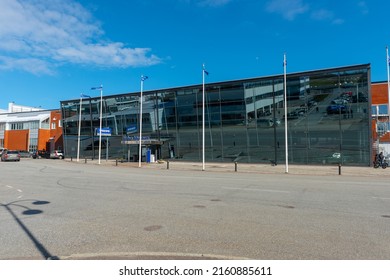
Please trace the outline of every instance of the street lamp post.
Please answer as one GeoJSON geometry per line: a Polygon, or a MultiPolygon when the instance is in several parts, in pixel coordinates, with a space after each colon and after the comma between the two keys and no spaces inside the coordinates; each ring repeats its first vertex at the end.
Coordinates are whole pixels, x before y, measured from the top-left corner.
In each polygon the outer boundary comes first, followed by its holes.
{"type": "Polygon", "coordinates": [[[102,103],[103,89],[103,85],[99,86],[101,87],[92,87],[91,90],[100,90],[100,116],[99,133],[99,151],[98,160],[98,164],[101,164],[101,142],[102,131],[101,133],[102,127],[102,103]]]}
{"type": "Polygon", "coordinates": [[[82,103],[82,99],[85,97],[91,98],[89,97],[91,96],[85,95],[82,93],[80,95],[80,101],[79,118],[78,133],[78,137],[77,154],[77,162],[79,162],[80,148],[80,142],[81,126],[81,119],[82,103]]]}
{"type": "Polygon", "coordinates": [[[205,68],[205,66],[203,63],[202,76],[202,171],[206,170],[205,169],[205,74],[208,75],[208,73],[205,68]]]}
{"type": "Polygon", "coordinates": [[[142,109],[143,89],[143,85],[145,80],[148,79],[148,76],[141,75],[141,82],[140,101],[140,105],[139,124],[139,158],[139,162],[138,166],[141,167],[142,156],[141,152],[142,154],[142,113],[143,115],[142,109]]]}
{"type": "Polygon", "coordinates": [[[287,113],[288,115],[287,104],[287,84],[286,71],[287,63],[286,54],[284,54],[283,67],[284,65],[284,96],[285,102],[284,106],[285,120],[285,173],[288,173],[288,133],[287,128],[288,130],[288,125],[287,120],[288,122],[287,113]]]}

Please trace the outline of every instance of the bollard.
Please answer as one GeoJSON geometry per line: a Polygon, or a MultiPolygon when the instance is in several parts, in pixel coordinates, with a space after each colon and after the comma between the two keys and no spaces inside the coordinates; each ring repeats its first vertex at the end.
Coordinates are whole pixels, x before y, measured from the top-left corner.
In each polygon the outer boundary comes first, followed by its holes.
{"type": "Polygon", "coordinates": [[[85,158],[85,165],[87,162],[87,158],[85,158]]]}
{"type": "Polygon", "coordinates": [[[339,175],[341,175],[341,164],[339,162],[338,169],[339,175]]]}
{"type": "Polygon", "coordinates": [[[169,159],[167,162],[167,169],[169,169],[169,159]]]}
{"type": "Polygon", "coordinates": [[[116,159],[116,166],[118,166],[118,159],[116,159]]]}
{"type": "Polygon", "coordinates": [[[73,161],[73,158],[71,156],[71,161],[73,161]]]}
{"type": "Polygon", "coordinates": [[[235,172],[237,172],[237,162],[234,162],[235,166],[235,172]]]}

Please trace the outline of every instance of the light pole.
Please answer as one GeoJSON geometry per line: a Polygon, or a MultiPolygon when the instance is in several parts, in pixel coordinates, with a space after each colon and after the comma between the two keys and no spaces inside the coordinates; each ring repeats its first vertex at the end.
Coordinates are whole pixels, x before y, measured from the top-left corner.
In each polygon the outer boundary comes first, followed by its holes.
{"type": "Polygon", "coordinates": [[[141,152],[142,154],[142,113],[143,115],[142,109],[143,89],[143,85],[145,80],[148,79],[148,76],[141,75],[141,82],[140,101],[140,105],[139,124],[139,160],[138,158],[139,162],[138,167],[141,167],[142,156],[141,152]]]}
{"type": "Polygon", "coordinates": [[[81,126],[81,119],[82,103],[82,99],[85,97],[91,98],[89,97],[91,96],[85,95],[82,93],[80,95],[80,101],[79,118],[78,133],[78,137],[77,154],[77,162],[79,162],[80,148],[80,142],[81,126]]]}
{"type": "Polygon", "coordinates": [[[287,63],[286,54],[284,54],[283,67],[284,65],[284,96],[285,102],[284,106],[286,107],[284,108],[285,114],[285,173],[288,173],[288,133],[287,128],[288,130],[288,126],[287,119],[288,121],[287,114],[288,113],[287,106],[287,86],[286,71],[287,63]]]}
{"type": "Polygon", "coordinates": [[[103,85],[99,86],[101,87],[92,87],[91,90],[100,90],[100,116],[99,133],[99,151],[98,160],[98,164],[101,164],[101,141],[102,131],[101,133],[102,127],[102,103],[103,89],[103,85]]]}
{"type": "Polygon", "coordinates": [[[205,65],[203,63],[202,76],[202,118],[202,171],[206,170],[205,169],[205,74],[208,75],[208,73],[205,69],[205,65]]]}

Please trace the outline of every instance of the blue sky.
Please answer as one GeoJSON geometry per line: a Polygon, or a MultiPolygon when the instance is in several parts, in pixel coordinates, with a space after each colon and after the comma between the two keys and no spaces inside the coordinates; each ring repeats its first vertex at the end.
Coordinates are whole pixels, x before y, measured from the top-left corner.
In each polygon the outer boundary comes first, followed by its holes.
{"type": "Polygon", "coordinates": [[[0,108],[6,109],[9,102],[48,109],[59,108],[61,100],[77,99],[83,93],[96,97],[100,93],[89,88],[103,84],[105,95],[140,91],[140,75],[146,75],[150,78],[144,83],[144,91],[149,90],[198,84],[202,83],[202,63],[210,73],[206,82],[215,82],[279,74],[283,73],[283,54],[287,53],[287,73],[342,66],[371,63],[372,71],[372,81],[387,81],[386,56],[386,45],[390,44],[390,30],[387,23],[390,2],[375,0],[366,1],[298,0],[126,0],[0,0],[0,108]]]}

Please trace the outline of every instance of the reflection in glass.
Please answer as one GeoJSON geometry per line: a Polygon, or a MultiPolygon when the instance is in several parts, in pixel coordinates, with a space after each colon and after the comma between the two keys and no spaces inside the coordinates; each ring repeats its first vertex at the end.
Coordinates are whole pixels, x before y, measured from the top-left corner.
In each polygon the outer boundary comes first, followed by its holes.
{"type": "MultiPolygon", "coordinates": [[[[353,66],[287,75],[287,107],[289,159],[290,163],[305,164],[328,164],[341,163],[347,165],[367,165],[370,161],[370,132],[369,113],[371,109],[369,104],[370,88],[369,79],[370,65],[353,66]]],[[[229,162],[233,161],[261,163],[284,162],[285,153],[284,128],[284,109],[283,76],[274,76],[211,84],[206,86],[205,106],[206,142],[206,161],[229,162]]],[[[172,89],[144,92],[143,109],[143,130],[145,149],[141,156],[145,156],[148,148],[157,159],[173,158],[177,160],[201,161],[202,85],[172,89]]],[[[103,126],[111,128],[112,135],[105,140],[106,148],[101,152],[108,153],[108,158],[119,158],[129,161],[135,161],[139,156],[136,148],[139,119],[139,93],[103,97],[103,126]]],[[[93,145],[97,139],[95,131],[99,124],[99,98],[91,98],[89,102],[84,102],[82,107],[81,134],[81,157],[93,159],[94,153],[93,145]]],[[[61,101],[64,123],[64,144],[67,157],[76,157],[79,100],[61,101]]]]}

